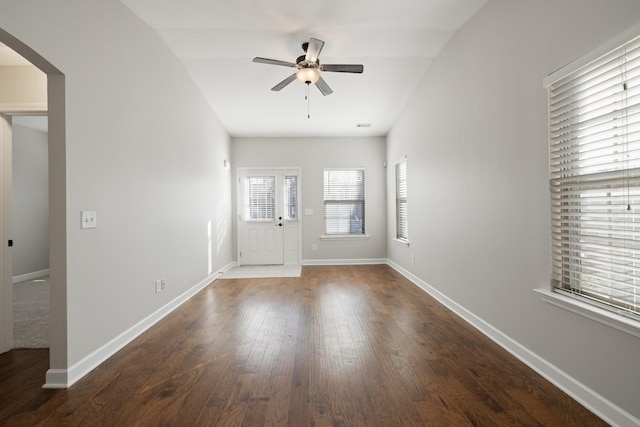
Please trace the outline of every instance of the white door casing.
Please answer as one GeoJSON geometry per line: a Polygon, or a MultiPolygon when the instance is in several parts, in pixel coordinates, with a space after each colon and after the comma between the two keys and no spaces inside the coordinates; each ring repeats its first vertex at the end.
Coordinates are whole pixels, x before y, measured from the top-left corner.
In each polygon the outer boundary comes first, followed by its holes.
{"type": "Polygon", "coordinates": [[[0,115],[0,211],[2,215],[0,222],[0,282],[1,286],[0,293],[0,318],[4,326],[0,332],[0,354],[9,350],[13,347],[13,320],[12,307],[13,295],[12,272],[12,251],[7,242],[11,239],[12,183],[12,132],[10,116],[0,115]]]}
{"type": "Polygon", "coordinates": [[[285,191],[285,181],[290,182],[293,175],[297,185],[298,171],[289,169],[238,169],[237,207],[238,211],[237,222],[238,265],[268,265],[299,264],[298,250],[299,246],[298,194],[297,187],[295,193],[295,206],[291,207],[287,203],[289,193],[285,191]]]}

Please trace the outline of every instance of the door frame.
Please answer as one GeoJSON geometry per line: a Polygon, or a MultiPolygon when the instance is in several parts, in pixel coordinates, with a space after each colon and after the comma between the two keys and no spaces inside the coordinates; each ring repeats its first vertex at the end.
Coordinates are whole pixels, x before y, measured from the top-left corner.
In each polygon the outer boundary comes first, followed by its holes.
{"type": "Polygon", "coordinates": [[[13,300],[12,261],[12,251],[8,246],[7,240],[11,239],[12,221],[11,215],[12,211],[12,120],[10,115],[0,114],[0,165],[1,169],[0,180],[0,210],[2,214],[2,222],[0,226],[0,282],[2,286],[2,298],[0,298],[0,317],[4,325],[0,341],[0,354],[13,349],[13,300]]]}
{"type": "MultiPolygon", "coordinates": [[[[282,171],[283,177],[295,174],[297,177],[297,219],[295,222],[297,223],[296,256],[296,265],[302,265],[302,217],[301,213],[302,199],[301,189],[302,187],[302,172],[300,167],[271,167],[264,166],[260,167],[237,167],[235,184],[236,186],[236,215],[235,219],[236,241],[236,265],[242,265],[240,256],[241,246],[241,234],[239,230],[239,223],[243,206],[243,198],[244,194],[241,194],[241,181],[243,173],[254,173],[258,174],[268,171],[282,171]]],[[[283,240],[283,265],[290,265],[293,263],[287,261],[286,253],[287,251],[286,237],[283,240]]]]}

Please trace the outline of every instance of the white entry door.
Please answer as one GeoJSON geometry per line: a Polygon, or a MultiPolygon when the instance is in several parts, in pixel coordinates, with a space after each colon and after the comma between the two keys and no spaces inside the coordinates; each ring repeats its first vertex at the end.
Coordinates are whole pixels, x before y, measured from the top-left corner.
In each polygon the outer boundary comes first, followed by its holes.
{"type": "Polygon", "coordinates": [[[248,170],[240,169],[238,175],[237,207],[238,211],[237,231],[238,245],[238,265],[268,265],[299,264],[299,248],[300,224],[298,216],[298,185],[299,171],[295,169],[254,169],[248,170]]]}
{"type": "Polygon", "coordinates": [[[239,199],[238,233],[239,241],[239,263],[258,265],[283,264],[284,260],[284,208],[283,201],[284,185],[282,172],[277,170],[262,170],[258,171],[241,171],[238,195],[239,199]]]}

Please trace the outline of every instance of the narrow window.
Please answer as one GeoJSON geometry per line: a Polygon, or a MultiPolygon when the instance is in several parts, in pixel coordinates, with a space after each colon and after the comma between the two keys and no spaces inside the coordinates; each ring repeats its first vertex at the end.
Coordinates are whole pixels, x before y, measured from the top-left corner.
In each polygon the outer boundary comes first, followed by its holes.
{"type": "Polygon", "coordinates": [[[408,241],[407,201],[407,190],[406,159],[397,163],[396,164],[395,176],[396,188],[396,238],[404,241],[408,241]]]}
{"type": "Polygon", "coordinates": [[[364,169],[336,170],[324,170],[324,218],[326,235],[363,235],[365,231],[364,169]]]}
{"type": "Polygon", "coordinates": [[[298,218],[297,207],[298,189],[297,176],[285,176],[285,220],[295,220],[298,218]]]}

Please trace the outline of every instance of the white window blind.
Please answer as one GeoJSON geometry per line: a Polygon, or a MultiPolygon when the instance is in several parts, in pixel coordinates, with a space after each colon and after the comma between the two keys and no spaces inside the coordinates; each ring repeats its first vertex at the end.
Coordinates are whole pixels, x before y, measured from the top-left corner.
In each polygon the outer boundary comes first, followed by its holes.
{"type": "Polygon", "coordinates": [[[275,221],[275,176],[252,176],[247,177],[248,219],[256,221],[264,220],[265,221],[275,221]]]}
{"type": "Polygon", "coordinates": [[[408,240],[407,206],[407,192],[406,159],[396,164],[395,170],[396,174],[396,238],[402,240],[408,240]]]}
{"type": "Polygon", "coordinates": [[[549,85],[549,115],[550,171],[552,217],[552,279],[554,288],[584,297],[597,304],[603,304],[623,313],[640,314],[640,39],[636,39],[549,85]]]}
{"type": "Polygon", "coordinates": [[[360,235],[365,234],[364,170],[360,169],[351,170],[324,170],[324,205],[325,235],[360,235]]]}
{"type": "Polygon", "coordinates": [[[293,220],[297,219],[297,196],[298,192],[297,183],[297,176],[285,176],[285,220],[293,220]]]}

